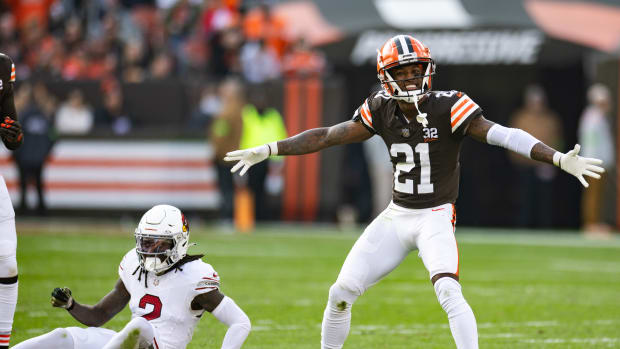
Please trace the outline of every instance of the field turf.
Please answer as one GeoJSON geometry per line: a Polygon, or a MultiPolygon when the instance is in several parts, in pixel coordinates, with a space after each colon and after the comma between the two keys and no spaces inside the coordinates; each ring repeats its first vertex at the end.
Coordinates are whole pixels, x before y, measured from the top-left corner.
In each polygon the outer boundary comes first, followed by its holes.
{"type": "MultiPolygon", "coordinates": [[[[604,241],[586,240],[576,233],[507,231],[458,228],[461,282],[465,296],[477,316],[481,348],[620,348],[620,238],[604,241]]],[[[191,253],[206,253],[204,260],[213,265],[222,278],[222,291],[233,298],[251,317],[253,328],[244,348],[319,348],[321,321],[329,287],[335,280],[344,258],[357,237],[355,233],[344,233],[328,228],[308,228],[299,224],[258,229],[253,235],[232,235],[205,228],[192,230],[192,240],[199,244],[189,249],[191,253]]],[[[133,247],[132,227],[105,229],[87,227],[68,229],[62,226],[52,228],[18,226],[19,301],[15,319],[12,344],[49,331],[57,327],[80,326],[65,310],[52,308],[49,302],[51,289],[58,286],[69,286],[79,302],[92,304],[109,291],[117,278],[117,265],[124,253],[133,247]]],[[[353,308],[352,329],[344,348],[454,348],[446,316],[437,301],[426,272],[415,251],[392,273],[358,300],[353,308]]],[[[206,315],[202,319],[188,348],[219,348],[226,328],[213,317],[206,315]]],[[[105,326],[118,331],[129,319],[129,311],[125,309],[105,326]]]]}

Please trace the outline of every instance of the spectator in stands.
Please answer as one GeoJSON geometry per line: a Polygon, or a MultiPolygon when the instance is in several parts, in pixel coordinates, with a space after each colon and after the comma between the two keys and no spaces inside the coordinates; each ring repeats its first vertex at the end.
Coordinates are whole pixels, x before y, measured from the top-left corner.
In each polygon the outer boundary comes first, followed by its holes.
{"type": "Polygon", "coordinates": [[[101,21],[102,38],[105,44],[106,50],[110,53],[115,55],[119,61],[122,56],[124,43],[120,37],[119,32],[119,20],[114,13],[107,13],[101,21]]]}
{"type": "Polygon", "coordinates": [[[281,60],[289,45],[286,35],[286,21],[280,16],[272,11],[270,4],[266,1],[263,2],[248,12],[244,19],[243,26],[245,36],[248,41],[258,41],[263,40],[268,47],[275,52],[279,60],[281,60]]]}
{"type": "MultiPolygon", "coordinates": [[[[197,105],[191,114],[190,120],[188,121],[187,128],[188,133],[204,135],[205,129],[209,134],[211,124],[215,116],[219,114],[222,107],[222,96],[219,95],[215,84],[208,84],[202,88],[200,99],[197,105]]],[[[222,94],[231,94],[227,91],[223,91],[222,94]]],[[[226,89],[223,86],[222,91],[226,89]]]]}
{"type": "Polygon", "coordinates": [[[180,59],[180,64],[179,66],[181,75],[185,79],[199,80],[204,78],[207,72],[207,66],[208,49],[204,43],[203,38],[199,35],[195,35],[184,43],[179,59],[180,59]]]}
{"type": "Polygon", "coordinates": [[[83,30],[82,25],[80,19],[76,17],[72,17],[65,22],[64,35],[62,41],[63,47],[70,52],[75,50],[83,45],[83,30]]]}
{"type": "Polygon", "coordinates": [[[51,8],[55,1],[56,0],[31,0],[27,1],[19,0],[6,0],[15,18],[18,28],[24,28],[34,23],[41,28],[46,28],[51,8]]]}
{"type": "MultiPolygon", "coordinates": [[[[22,29],[20,33],[21,47],[21,61],[17,62],[18,66],[22,61],[28,68],[19,71],[25,71],[27,75],[25,77],[22,73],[22,79],[26,79],[30,74],[30,72],[34,72],[38,70],[41,64],[46,62],[42,62],[41,55],[47,52],[49,48],[54,46],[52,43],[58,42],[59,40],[45,32],[43,27],[42,29],[36,21],[32,21],[29,25],[22,29]]],[[[63,55],[63,59],[59,62],[58,71],[60,73],[67,57],[62,50],[63,55]]],[[[61,48],[62,48],[62,45],[57,45],[61,48]]]]}
{"type": "Polygon", "coordinates": [[[248,42],[242,47],[240,60],[242,64],[244,77],[248,82],[258,84],[281,77],[281,69],[277,54],[270,48],[265,45],[264,40],[260,40],[253,42],[248,42]]]}
{"type": "Polygon", "coordinates": [[[125,107],[121,86],[115,78],[110,78],[103,81],[101,85],[101,89],[103,96],[103,105],[95,111],[95,124],[97,132],[104,131],[110,132],[114,135],[120,136],[128,134],[132,128],[132,123],[131,119],[125,107]]]}
{"type": "MultiPolygon", "coordinates": [[[[513,152],[509,152],[509,156],[518,171],[517,192],[519,196],[519,206],[517,214],[517,225],[523,227],[552,227],[553,189],[552,182],[557,174],[557,168],[551,165],[520,156],[513,152]]],[[[525,89],[524,98],[524,106],[513,114],[509,122],[511,127],[522,129],[549,146],[559,150],[563,147],[563,139],[560,118],[547,105],[546,95],[542,87],[538,85],[530,85],[525,89]]]]}
{"type": "Polygon", "coordinates": [[[69,56],[64,62],[62,70],[62,78],[65,80],[78,80],[84,78],[87,67],[88,60],[85,47],[81,46],[70,52],[69,56]]]}
{"type": "Polygon", "coordinates": [[[21,59],[20,45],[19,40],[18,33],[16,29],[14,17],[10,12],[0,14],[0,52],[8,55],[14,58],[18,63],[21,59]]]}
{"type": "Polygon", "coordinates": [[[145,69],[146,59],[144,49],[144,43],[140,41],[132,41],[125,44],[122,63],[123,68],[122,75],[122,79],[127,82],[137,83],[144,81],[146,74],[145,69]]]}
{"type": "Polygon", "coordinates": [[[177,51],[181,44],[186,41],[193,31],[196,26],[197,21],[200,14],[200,9],[196,1],[184,0],[177,0],[169,9],[165,11],[165,26],[173,51],[177,51]]]}
{"type": "Polygon", "coordinates": [[[52,120],[56,102],[43,83],[39,82],[32,88],[28,82],[24,84],[19,88],[16,105],[20,109],[19,113],[24,135],[29,140],[13,153],[19,171],[20,183],[20,204],[18,211],[23,214],[27,212],[27,189],[29,182],[33,181],[35,185],[38,199],[36,213],[43,216],[46,212],[45,193],[43,179],[43,173],[44,165],[53,145],[54,135],[52,120]]]}
{"type": "Polygon", "coordinates": [[[175,63],[173,57],[169,53],[165,52],[159,52],[154,58],[150,66],[149,71],[149,78],[155,80],[161,80],[170,78],[173,76],[175,68],[175,63]]]}
{"type": "Polygon", "coordinates": [[[234,192],[233,175],[231,172],[232,166],[229,162],[225,162],[223,159],[226,153],[239,147],[243,125],[242,116],[242,111],[245,101],[241,83],[235,79],[230,78],[221,85],[219,90],[221,105],[220,111],[216,115],[209,133],[209,138],[214,147],[215,155],[215,163],[218,175],[218,184],[220,191],[221,200],[220,209],[220,217],[225,225],[232,225],[234,201],[234,192]]]}
{"type": "Polygon", "coordinates": [[[204,8],[200,20],[201,32],[205,37],[209,38],[215,35],[215,33],[222,31],[237,24],[239,15],[237,10],[234,6],[230,6],[225,3],[225,1],[219,0],[204,0],[204,8]]]}
{"type": "Polygon", "coordinates": [[[81,91],[77,89],[70,92],[66,101],[61,104],[56,114],[55,123],[55,127],[60,136],[69,135],[84,135],[91,132],[94,122],[94,116],[92,110],[85,102],[84,97],[81,91]]]}
{"type": "Polygon", "coordinates": [[[240,73],[239,53],[243,42],[243,37],[239,28],[235,26],[232,26],[220,31],[215,32],[213,36],[207,40],[210,50],[209,72],[219,78],[224,77],[230,74],[240,73]]]}
{"type": "Polygon", "coordinates": [[[283,71],[285,75],[289,76],[293,75],[312,76],[320,75],[325,70],[326,62],[324,56],[319,52],[311,48],[303,38],[300,38],[295,44],[290,52],[284,56],[283,65],[283,71]]]}
{"type": "Polygon", "coordinates": [[[606,172],[601,174],[601,181],[592,181],[591,186],[583,191],[581,212],[583,229],[586,234],[607,236],[611,230],[610,224],[606,222],[604,216],[606,187],[609,178],[613,178],[613,173],[608,172],[615,169],[615,159],[614,142],[610,120],[612,104],[611,96],[608,88],[602,84],[594,84],[588,90],[587,94],[588,104],[580,119],[578,131],[579,142],[582,147],[582,156],[587,157],[595,156],[601,159],[606,172]]]}
{"type": "Polygon", "coordinates": [[[86,67],[82,76],[84,79],[95,80],[100,80],[116,72],[117,70],[117,62],[106,50],[105,42],[100,38],[94,38],[87,44],[87,52],[88,58],[86,67]]]}

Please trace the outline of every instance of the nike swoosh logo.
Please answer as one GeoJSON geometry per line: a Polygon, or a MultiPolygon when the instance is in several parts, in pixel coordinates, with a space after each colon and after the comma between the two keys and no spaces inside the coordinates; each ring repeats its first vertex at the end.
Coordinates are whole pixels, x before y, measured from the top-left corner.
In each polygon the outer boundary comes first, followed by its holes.
{"type": "Polygon", "coordinates": [[[432,209],[432,211],[439,211],[444,209],[445,208],[441,208],[437,209],[432,209]]]}

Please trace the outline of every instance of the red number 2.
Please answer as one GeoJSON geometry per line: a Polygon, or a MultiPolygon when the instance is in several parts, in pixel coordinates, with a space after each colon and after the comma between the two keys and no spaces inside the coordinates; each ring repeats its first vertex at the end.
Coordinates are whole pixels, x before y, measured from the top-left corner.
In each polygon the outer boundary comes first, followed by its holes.
{"type": "Polygon", "coordinates": [[[139,304],[139,308],[145,309],[147,304],[151,304],[154,308],[151,312],[142,316],[148,321],[159,318],[161,314],[162,303],[159,297],[154,295],[146,294],[140,299],[139,304]]]}

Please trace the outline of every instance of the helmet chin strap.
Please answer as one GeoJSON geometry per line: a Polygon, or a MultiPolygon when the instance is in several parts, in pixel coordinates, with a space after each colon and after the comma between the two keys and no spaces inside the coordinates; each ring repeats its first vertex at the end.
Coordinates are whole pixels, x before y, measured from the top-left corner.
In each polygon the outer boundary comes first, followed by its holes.
{"type": "Polygon", "coordinates": [[[423,125],[423,127],[427,127],[428,123],[427,117],[427,113],[422,113],[419,108],[418,103],[420,98],[425,94],[421,92],[425,89],[422,88],[419,90],[412,96],[409,95],[409,92],[401,90],[389,73],[386,70],[385,74],[388,78],[392,87],[397,93],[399,95],[403,94],[406,96],[400,97],[392,97],[404,100],[410,103],[408,99],[412,99],[418,113],[416,117],[416,121],[423,125]]]}
{"type": "Polygon", "coordinates": [[[420,108],[419,110],[418,102],[420,98],[421,94],[417,94],[413,96],[413,98],[414,104],[418,113],[416,117],[416,121],[423,125],[423,127],[427,127],[428,123],[427,117],[427,113],[421,113],[420,108]]]}
{"type": "Polygon", "coordinates": [[[162,265],[163,264],[159,258],[160,257],[146,257],[144,261],[145,268],[150,271],[154,272],[158,270],[162,265]]]}

